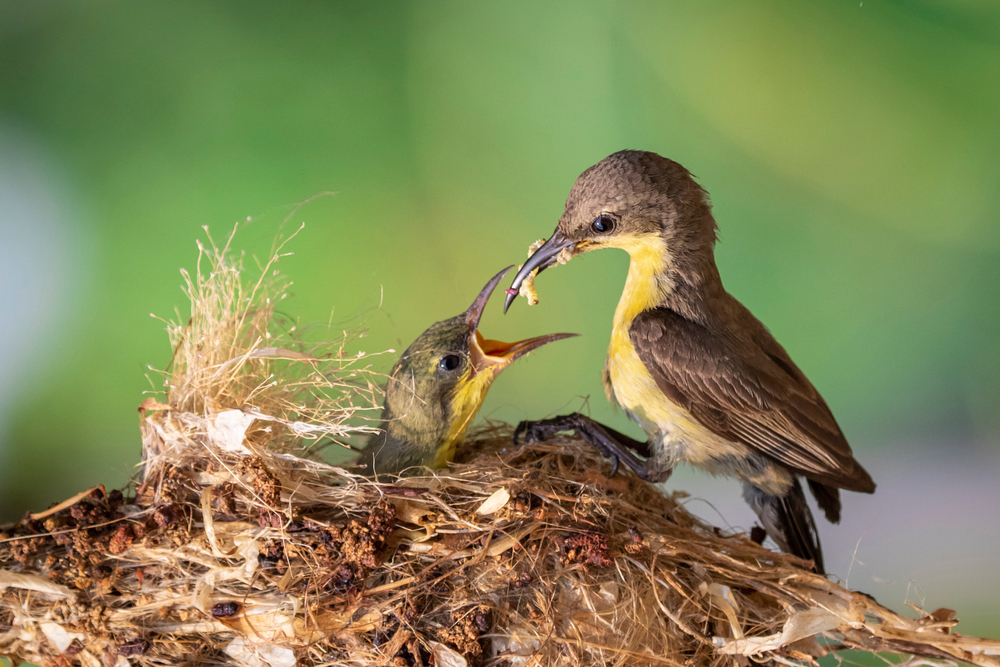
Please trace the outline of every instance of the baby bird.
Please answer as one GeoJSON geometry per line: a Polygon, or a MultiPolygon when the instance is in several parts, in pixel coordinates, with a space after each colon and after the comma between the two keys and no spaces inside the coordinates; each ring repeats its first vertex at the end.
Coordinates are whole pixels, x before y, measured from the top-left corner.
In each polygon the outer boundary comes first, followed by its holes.
{"type": "Polygon", "coordinates": [[[534,349],[551,342],[575,336],[576,334],[550,334],[510,343],[485,338],[478,329],[483,310],[497,285],[512,267],[507,267],[490,280],[465,312],[434,324],[424,332],[407,348],[391,371],[386,389],[380,430],[372,435],[356,463],[367,467],[365,474],[381,478],[402,473],[405,469],[417,466],[442,468],[453,459],[457,445],[461,443],[494,380],[505,367],[534,349]]]}

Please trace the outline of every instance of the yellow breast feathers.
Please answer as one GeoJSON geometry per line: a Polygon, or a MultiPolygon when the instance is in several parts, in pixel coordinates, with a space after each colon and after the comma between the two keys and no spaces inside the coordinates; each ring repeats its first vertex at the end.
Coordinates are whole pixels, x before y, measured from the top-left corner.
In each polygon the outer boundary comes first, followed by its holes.
{"type": "Polygon", "coordinates": [[[620,239],[615,245],[630,253],[630,267],[622,296],[615,312],[607,362],[609,389],[617,403],[635,414],[654,437],[662,434],[667,425],[683,430],[700,429],[686,410],[670,402],[661,391],[636,352],[629,334],[631,323],[638,314],[661,304],[672,287],[666,277],[666,270],[670,257],[666,244],[657,233],[646,236],[620,239]]]}

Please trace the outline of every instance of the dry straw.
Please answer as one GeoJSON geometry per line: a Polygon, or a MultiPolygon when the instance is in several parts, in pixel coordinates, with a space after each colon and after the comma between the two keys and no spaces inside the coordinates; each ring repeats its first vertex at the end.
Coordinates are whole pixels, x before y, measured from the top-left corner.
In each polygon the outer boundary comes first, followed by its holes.
{"type": "Polygon", "coordinates": [[[370,431],[380,398],[379,379],[365,358],[344,351],[352,336],[344,332],[336,344],[307,344],[274,310],[286,287],[276,269],[281,246],[259,270],[260,279],[248,283],[227,245],[203,247],[197,273],[185,280],[192,316],[169,327],[174,354],[160,399],[149,398],[140,407],[144,456],[136,487],[123,493],[98,487],[0,530],[0,653],[14,660],[56,665],[124,665],[239,664],[266,667],[301,665],[688,665],[815,664],[816,657],[848,649],[909,654],[914,664],[928,659],[1000,666],[1000,642],[958,635],[950,609],[904,616],[801,568],[795,558],[767,551],[741,534],[729,534],[693,518],[677,501],[627,473],[608,479],[608,467],[588,446],[567,439],[514,449],[507,428],[496,427],[469,438],[462,463],[432,474],[380,485],[318,459],[315,445],[346,441],[370,431]]]}

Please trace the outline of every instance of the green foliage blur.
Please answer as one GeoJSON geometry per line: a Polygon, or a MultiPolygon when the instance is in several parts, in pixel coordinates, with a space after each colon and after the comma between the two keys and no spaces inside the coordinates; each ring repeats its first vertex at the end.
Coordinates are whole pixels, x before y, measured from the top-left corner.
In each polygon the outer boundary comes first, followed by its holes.
{"type": "MultiPolygon", "coordinates": [[[[917,436],[969,441],[1000,436],[1000,224],[1000,6],[990,0],[677,2],[167,2],[33,0],[0,4],[0,124],[33,140],[59,169],[72,230],[71,294],[18,391],[3,442],[6,464],[0,475],[0,518],[9,520],[98,483],[120,487],[140,458],[137,406],[157,382],[146,366],[162,368],[171,355],[160,317],[187,312],[177,269],[193,269],[203,224],[220,240],[241,220],[236,245],[263,257],[276,235],[306,224],[280,269],[296,283],[283,309],[305,325],[368,326],[361,350],[401,349],[429,324],[465,309],[489,276],[505,265],[523,261],[528,243],[551,233],[572,182],[581,170],[622,147],[653,150],[685,164],[711,193],[721,231],[718,259],[726,286],[766,323],[823,392],[861,459],[876,457],[885,443],[917,436]],[[337,193],[311,201],[281,227],[294,204],[327,191],[337,193]]],[[[539,279],[540,307],[518,302],[504,318],[498,297],[482,323],[488,336],[509,340],[555,331],[579,332],[583,337],[546,347],[508,370],[496,383],[480,416],[515,421],[586,407],[597,418],[636,432],[607,405],[599,381],[611,320],[628,263],[624,253],[584,255],[539,279]]]]}

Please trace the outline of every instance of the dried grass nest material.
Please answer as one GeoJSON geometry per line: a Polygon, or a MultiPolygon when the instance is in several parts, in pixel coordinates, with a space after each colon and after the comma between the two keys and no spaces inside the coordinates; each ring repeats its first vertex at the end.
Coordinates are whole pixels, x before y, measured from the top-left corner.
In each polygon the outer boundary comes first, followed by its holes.
{"type": "MultiPolygon", "coordinates": [[[[299,344],[273,310],[283,285],[258,282],[244,289],[240,265],[229,261],[227,248],[210,247],[201,258],[209,265],[187,282],[193,317],[170,328],[175,353],[164,396],[142,403],[143,463],[137,488],[107,493],[101,486],[0,530],[0,655],[45,665],[392,665],[739,665],[767,662],[814,664],[817,656],[847,648],[896,652],[946,661],[1000,666],[1000,642],[959,636],[950,609],[907,618],[800,567],[796,560],[698,521],[679,504],[629,473],[608,479],[609,466],[581,442],[562,440],[514,448],[507,427],[494,427],[468,438],[462,462],[445,471],[380,485],[315,459],[307,445],[319,437],[340,439],[371,429],[363,417],[378,401],[374,373],[340,344],[324,347],[299,344]]],[[[262,273],[272,276],[278,251],[262,273]]]]}
{"type": "MultiPolygon", "coordinates": [[[[829,651],[856,647],[996,666],[1000,643],[952,634],[952,613],[944,610],[907,619],[858,594],[798,567],[794,558],[765,550],[742,535],[725,535],[693,518],[677,502],[631,475],[606,478],[607,466],[579,442],[561,441],[508,449],[508,430],[472,440],[470,449],[490,452],[439,474],[405,479],[394,485],[372,483],[332,466],[257,449],[229,453],[211,444],[206,433],[195,435],[169,466],[157,466],[133,498],[96,489],[67,508],[5,530],[2,554],[2,652],[40,664],[461,665],[749,664],[765,660],[809,662],[829,651]]],[[[165,410],[147,417],[147,429],[163,430],[179,416],[165,410]]]]}

